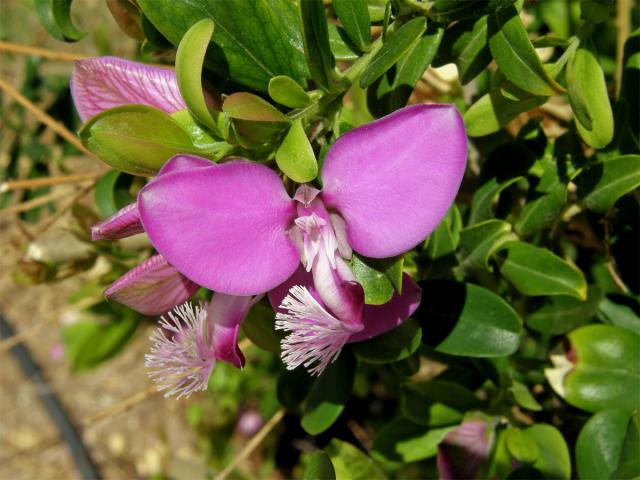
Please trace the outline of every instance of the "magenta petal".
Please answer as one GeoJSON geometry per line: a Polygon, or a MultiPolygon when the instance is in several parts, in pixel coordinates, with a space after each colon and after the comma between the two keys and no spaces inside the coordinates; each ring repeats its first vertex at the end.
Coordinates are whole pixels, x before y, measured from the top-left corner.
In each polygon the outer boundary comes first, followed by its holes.
{"type": "Polygon", "coordinates": [[[179,171],[183,171],[215,166],[216,164],[209,160],[193,155],[180,154],[182,155],[177,155],[169,159],[158,172],[158,176],[179,171]]]}
{"type": "Polygon", "coordinates": [[[335,260],[337,269],[333,269],[326,255],[320,254],[316,257],[312,270],[312,275],[315,289],[325,306],[339,319],[346,323],[354,325],[361,325],[364,305],[364,291],[361,285],[356,282],[352,272],[341,257],[336,256],[335,260]]]}
{"type": "Polygon", "coordinates": [[[237,296],[214,293],[208,308],[208,317],[212,323],[213,329],[212,339],[216,357],[217,359],[228,362],[238,368],[243,368],[245,361],[244,357],[237,344],[237,339],[240,327],[251,307],[259,298],[248,296],[237,296]]]}
{"type": "Polygon", "coordinates": [[[393,329],[400,325],[413,314],[420,304],[422,292],[421,288],[413,281],[409,275],[403,273],[403,283],[401,296],[395,293],[391,300],[385,304],[381,305],[365,305],[363,316],[364,329],[354,334],[349,338],[348,343],[358,342],[369,339],[393,329]]]}
{"type": "Polygon", "coordinates": [[[299,262],[299,252],[288,232],[296,215],[295,203],[289,198],[278,175],[264,165],[238,160],[206,168],[199,168],[160,176],[141,190],[138,201],[142,223],[154,246],[177,269],[196,283],[218,292],[234,295],[253,295],[263,293],[275,287],[293,273],[299,262]]]}
{"type": "Polygon", "coordinates": [[[481,478],[484,468],[489,460],[492,448],[492,431],[486,422],[479,420],[470,420],[463,423],[447,435],[442,443],[438,446],[437,461],[438,470],[442,480],[451,480],[473,478],[481,478]]]}
{"type": "Polygon", "coordinates": [[[71,90],[75,105],[80,116],[83,121],[105,110],[127,104],[139,104],[151,106],[170,113],[187,108],[178,88],[175,72],[168,69],[150,66],[113,57],[105,56],[76,61],[71,80],[71,90]]]}
{"type": "Polygon", "coordinates": [[[194,283],[182,275],[160,255],[154,255],[121,277],[108,288],[104,293],[107,298],[123,304],[146,315],[160,315],[183,303],[195,294],[199,287],[194,283]]]}
{"type": "Polygon", "coordinates": [[[91,237],[93,241],[105,239],[111,240],[115,240],[123,238],[143,232],[144,230],[140,221],[137,203],[133,203],[121,209],[110,217],[91,227],[91,237]]]}
{"type": "Polygon", "coordinates": [[[323,186],[322,197],[325,205],[338,210],[346,222],[347,234],[351,248],[365,256],[380,258],[395,256],[414,247],[433,231],[453,202],[464,174],[467,152],[466,135],[461,117],[453,105],[414,105],[397,111],[381,119],[348,132],[336,141],[325,158],[322,171],[323,186]]]}

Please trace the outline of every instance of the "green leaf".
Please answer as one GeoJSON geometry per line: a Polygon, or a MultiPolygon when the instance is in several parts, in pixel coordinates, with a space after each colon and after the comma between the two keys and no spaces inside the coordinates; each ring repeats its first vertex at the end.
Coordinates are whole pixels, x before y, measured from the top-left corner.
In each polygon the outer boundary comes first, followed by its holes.
{"type": "Polygon", "coordinates": [[[640,155],[625,155],[599,161],[590,165],[575,177],[574,181],[578,188],[578,196],[582,204],[587,208],[598,213],[603,213],[613,206],[619,198],[640,186],[640,155]]]}
{"type": "Polygon", "coordinates": [[[269,83],[268,88],[269,94],[273,100],[282,105],[292,108],[303,108],[310,105],[312,101],[308,94],[306,92],[296,81],[289,77],[281,75],[272,78],[269,83]]]}
{"type": "Polygon", "coordinates": [[[104,111],[88,120],[79,131],[79,137],[85,146],[113,168],[135,175],[153,176],[168,159],[179,153],[188,153],[203,154],[192,143],[189,133],[167,114],[154,108],[141,105],[126,105],[104,111]]]}
{"type": "Polygon", "coordinates": [[[581,18],[585,19],[587,22],[595,24],[603,22],[608,19],[612,11],[615,7],[615,0],[581,0],[580,6],[581,8],[581,18]]]}
{"type": "Polygon", "coordinates": [[[370,27],[371,29],[369,14],[366,0],[333,0],[332,5],[345,30],[356,47],[362,51],[366,51],[370,48],[371,38],[370,27]]]}
{"type": "Polygon", "coordinates": [[[402,360],[413,354],[419,348],[421,341],[422,333],[419,322],[411,318],[409,318],[399,326],[387,332],[366,341],[355,343],[353,345],[353,351],[357,358],[367,363],[378,364],[384,364],[402,360]]]}
{"type": "Polygon", "coordinates": [[[612,324],[629,330],[640,336],[640,318],[634,310],[637,310],[637,304],[628,301],[628,297],[616,295],[607,295],[602,301],[599,306],[599,313],[604,316],[604,320],[612,324]],[[619,301],[615,302],[617,298],[619,301]]]}
{"type": "Polygon", "coordinates": [[[502,246],[495,254],[502,259],[500,266],[501,274],[510,281],[518,291],[527,296],[566,295],[572,296],[581,300],[587,300],[587,287],[585,279],[581,271],[554,254],[547,249],[538,247],[531,244],[519,241],[513,241],[502,246]]]}
{"type": "Polygon", "coordinates": [[[71,363],[71,367],[74,372],[81,372],[95,367],[120,352],[131,338],[140,324],[137,315],[129,315],[103,324],[95,321],[83,321],[75,323],[65,328],[63,332],[63,339],[65,344],[67,357],[71,363]]]}
{"type": "Polygon", "coordinates": [[[327,367],[325,371],[317,379],[307,397],[301,422],[302,428],[311,435],[317,435],[328,429],[337,419],[343,410],[352,390],[355,374],[356,361],[348,351],[343,351],[338,359],[327,367]]]}
{"type": "Polygon", "coordinates": [[[202,86],[202,69],[206,51],[214,31],[214,22],[209,19],[203,19],[193,25],[185,34],[181,40],[177,50],[175,65],[176,65],[176,75],[180,92],[193,116],[212,131],[223,137],[206,103],[202,86]]]}
{"type": "Polygon", "coordinates": [[[620,458],[619,465],[612,478],[637,478],[640,474],[640,457],[637,453],[640,449],[640,412],[635,411],[628,426],[620,458]]]}
{"type": "Polygon", "coordinates": [[[545,374],[554,390],[570,404],[578,408],[591,412],[596,412],[612,406],[630,411],[638,408],[640,403],[637,393],[637,387],[640,381],[640,337],[630,331],[609,325],[596,324],[582,327],[568,334],[569,347],[566,354],[552,354],[551,359],[555,368],[546,369],[545,374]]]}
{"type": "Polygon", "coordinates": [[[274,328],[275,321],[273,309],[268,306],[260,303],[253,306],[242,324],[242,330],[247,337],[256,345],[264,350],[274,353],[280,354],[280,342],[282,338],[274,328]]]}
{"type": "Polygon", "coordinates": [[[403,256],[386,259],[371,259],[354,253],[350,262],[351,269],[358,283],[363,287],[365,295],[365,303],[372,305],[381,305],[390,300],[393,295],[394,289],[400,291],[402,283],[402,274],[403,256]]]}
{"type": "Polygon", "coordinates": [[[492,54],[499,68],[512,83],[523,90],[537,96],[550,96],[557,92],[565,90],[547,74],[533,46],[528,38],[526,30],[515,8],[511,7],[496,12],[488,16],[489,46],[492,54]]]}
{"type": "Polygon", "coordinates": [[[324,5],[322,0],[300,0],[298,4],[303,36],[305,56],[312,77],[317,84],[324,89],[330,91],[334,89],[334,80],[336,75],[335,68],[335,60],[329,44],[329,37],[324,5]]]}
{"type": "Polygon", "coordinates": [[[473,225],[480,222],[491,219],[495,216],[492,207],[497,200],[500,193],[507,188],[525,178],[521,176],[516,176],[503,181],[499,180],[495,177],[491,179],[475,191],[472,199],[471,208],[469,216],[469,225],[473,225]]]}
{"type": "Polygon", "coordinates": [[[537,401],[531,393],[525,384],[515,381],[513,381],[511,386],[509,390],[513,395],[515,400],[518,405],[526,409],[533,411],[541,411],[542,407],[537,401]]]}
{"type": "Polygon", "coordinates": [[[589,322],[595,314],[603,297],[602,291],[597,286],[592,286],[588,291],[587,299],[583,301],[570,296],[560,295],[548,298],[542,307],[530,313],[526,319],[527,326],[536,331],[552,335],[557,335],[564,334],[580,326],[589,322]]]}
{"type": "Polygon", "coordinates": [[[513,457],[516,461],[528,464],[532,464],[537,460],[540,454],[540,450],[535,440],[524,431],[517,428],[509,427],[505,432],[505,438],[507,450],[513,457]]]}
{"type": "Polygon", "coordinates": [[[371,454],[376,459],[387,462],[415,462],[436,456],[439,445],[448,433],[457,427],[453,426],[441,428],[425,428],[403,419],[397,419],[385,426],[375,438],[371,454]]]}
{"type": "Polygon", "coordinates": [[[299,368],[292,371],[285,370],[280,373],[277,384],[277,396],[279,403],[289,411],[300,412],[303,403],[310,389],[313,385],[315,377],[310,376],[308,372],[303,368],[299,368]]]}
{"type": "Polygon", "coordinates": [[[131,184],[131,177],[118,171],[114,170],[106,173],[97,182],[94,194],[95,205],[103,218],[109,217],[131,202],[131,196],[129,193],[129,188],[131,184]]]}
{"type": "Polygon", "coordinates": [[[462,222],[459,210],[454,203],[438,226],[429,236],[427,240],[428,241],[425,253],[429,259],[434,260],[453,254],[457,247],[460,240],[460,233],[462,222]]]}
{"type": "Polygon", "coordinates": [[[426,22],[424,18],[415,18],[401,26],[398,30],[388,37],[386,41],[367,66],[363,72],[360,79],[360,84],[361,88],[366,88],[382,75],[407,54],[407,53],[419,40],[426,29],[426,22]]]}
{"type": "Polygon", "coordinates": [[[489,270],[488,262],[489,258],[497,248],[514,237],[511,233],[511,224],[497,219],[493,219],[477,223],[461,230],[460,235],[459,262],[463,269],[469,268],[473,270],[489,270]]]}
{"type": "Polygon", "coordinates": [[[537,444],[540,452],[538,457],[532,466],[543,474],[545,479],[556,479],[569,480],[571,473],[571,461],[567,444],[559,430],[550,425],[542,424],[536,424],[524,430],[528,437],[533,439],[537,444]]]}
{"type": "Polygon", "coordinates": [[[570,103],[576,117],[576,124],[579,134],[587,144],[596,149],[605,147],[613,140],[614,128],[613,114],[609,99],[605,77],[597,58],[595,47],[590,39],[585,39],[567,63],[566,73],[568,94],[570,103]]]}
{"type": "Polygon", "coordinates": [[[566,202],[567,196],[567,187],[558,181],[548,192],[533,192],[534,198],[531,198],[523,207],[514,225],[515,231],[522,237],[527,237],[553,224],[560,214],[566,202]]]}
{"type": "Polygon", "coordinates": [[[620,455],[631,416],[629,412],[612,407],[601,411],[590,418],[583,427],[578,436],[576,444],[576,462],[578,477],[583,478],[626,478],[624,477],[612,477],[618,467],[620,455]]]}
{"type": "Polygon", "coordinates": [[[83,38],[86,34],[75,27],[71,19],[71,4],[72,0],[34,0],[34,6],[39,17],[43,25],[52,36],[61,41],[74,42],[83,38]]]}
{"type": "Polygon", "coordinates": [[[563,39],[569,39],[571,32],[571,25],[570,4],[562,0],[554,0],[550,1],[542,2],[537,5],[543,20],[549,27],[552,32],[563,39]]]}
{"type": "Polygon", "coordinates": [[[470,18],[477,18],[491,12],[497,11],[510,6],[514,3],[514,0],[488,0],[480,1],[458,0],[435,0],[429,11],[429,17],[436,21],[446,23],[457,20],[464,20],[470,18]]]}
{"type": "Polygon", "coordinates": [[[325,449],[331,460],[335,469],[336,475],[336,480],[386,480],[386,477],[378,465],[368,457],[368,455],[350,444],[334,438],[325,449]]]}
{"type": "Polygon", "coordinates": [[[418,41],[402,59],[384,75],[374,82],[367,92],[368,105],[370,112],[378,117],[383,116],[405,106],[416,85],[430,64],[438,50],[444,29],[440,24],[432,23],[418,41]]]}
{"type": "Polygon", "coordinates": [[[472,80],[488,66],[492,59],[488,44],[487,28],[487,16],[483,16],[477,19],[459,22],[446,30],[442,42],[442,46],[439,50],[434,65],[440,66],[453,62],[457,65],[459,80],[464,86],[472,80]]]}
{"type": "Polygon", "coordinates": [[[181,2],[170,0],[139,0],[139,5],[143,12],[166,38],[176,45],[191,26],[203,18],[211,18],[215,23],[214,44],[207,51],[206,64],[221,76],[255,89],[265,92],[271,78],[278,75],[286,75],[302,83],[308,74],[302,46],[302,37],[294,3],[287,0],[192,0],[181,2]]]}
{"type": "Polygon", "coordinates": [[[512,120],[519,114],[537,107],[547,102],[548,96],[537,96],[533,95],[516,100],[506,97],[503,93],[502,88],[495,88],[488,93],[484,95],[472,105],[465,113],[463,117],[467,130],[467,134],[471,137],[485,136],[498,131],[512,120]]]}
{"type": "Polygon", "coordinates": [[[468,283],[438,280],[419,283],[423,290],[422,302],[414,317],[420,321],[423,329],[423,341],[440,352],[471,357],[497,357],[510,355],[516,351],[520,343],[521,321],[515,311],[499,296],[487,289],[468,283]]]}
{"type": "Polygon", "coordinates": [[[335,59],[339,61],[352,61],[357,59],[360,57],[360,53],[354,45],[352,44],[343,28],[339,27],[332,23],[328,23],[329,43],[335,59]]]}
{"type": "Polygon", "coordinates": [[[309,182],[316,178],[318,171],[318,166],[313,149],[308,139],[303,127],[300,119],[296,119],[292,124],[282,143],[276,152],[276,162],[281,171],[290,178],[296,182],[301,183],[309,182]]]}
{"type": "Polygon", "coordinates": [[[222,107],[223,112],[229,117],[234,119],[245,120],[256,122],[288,122],[290,119],[268,102],[260,97],[246,92],[237,92],[226,97],[222,107]]]}
{"type": "Polygon", "coordinates": [[[303,480],[336,480],[336,473],[330,458],[327,454],[322,451],[317,451],[311,455],[303,476],[303,480]]]}

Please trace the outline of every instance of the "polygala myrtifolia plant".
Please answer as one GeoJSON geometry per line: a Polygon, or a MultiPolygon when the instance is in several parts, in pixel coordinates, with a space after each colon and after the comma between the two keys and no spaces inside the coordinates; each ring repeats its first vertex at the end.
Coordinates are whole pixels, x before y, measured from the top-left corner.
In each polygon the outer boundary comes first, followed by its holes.
{"type": "MultiPolygon", "coordinates": [[[[639,30],[625,36],[639,9],[613,0],[553,1],[475,0],[112,0],[107,3],[124,32],[142,41],[142,53],[166,60],[175,51],[175,69],[105,56],[76,62],[70,88],[83,125],[78,133],[84,145],[114,169],[97,184],[96,203],[104,219],[90,230],[98,252],[119,272],[125,264],[133,267],[105,289],[105,297],[150,317],[161,317],[145,362],[159,390],[179,398],[208,388],[221,361],[242,369],[246,361],[238,346],[239,336],[282,357],[276,395],[309,435],[321,451],[301,458],[305,478],[631,478],[640,474],[640,319],[638,315],[638,120],[639,30]],[[118,239],[145,232],[153,248],[144,259],[124,254],[118,239]],[[428,66],[456,65],[457,79],[430,81],[428,66]]],[[[70,20],[70,1],[50,2],[35,1],[47,29],[58,38],[71,41],[83,36],[70,20]]],[[[69,337],[73,362],[92,355],[77,342],[101,342],[93,336],[69,337]]],[[[131,328],[107,337],[112,351],[134,333],[131,328]]]]}

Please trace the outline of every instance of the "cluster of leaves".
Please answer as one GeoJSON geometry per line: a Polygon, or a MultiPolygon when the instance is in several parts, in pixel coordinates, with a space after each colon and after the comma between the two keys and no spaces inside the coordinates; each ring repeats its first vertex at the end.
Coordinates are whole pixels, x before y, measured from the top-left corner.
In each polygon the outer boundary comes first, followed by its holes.
{"type": "MultiPolygon", "coordinates": [[[[471,165],[457,203],[423,245],[403,257],[381,262],[355,256],[352,267],[370,305],[388,301],[403,269],[418,279],[423,290],[422,306],[404,325],[375,339],[351,346],[319,379],[310,378],[304,371],[280,372],[277,399],[293,415],[301,416],[299,436],[311,435],[321,452],[302,458],[306,478],[437,477],[436,459],[460,424],[474,420],[487,425],[479,444],[489,446],[472,475],[490,478],[570,478],[575,470],[581,478],[630,478],[640,473],[637,453],[640,441],[640,318],[638,314],[638,187],[640,183],[638,120],[639,31],[626,38],[614,104],[614,1],[608,0],[544,1],[529,5],[513,0],[392,0],[333,0],[328,7],[320,0],[136,0],[109,1],[114,17],[126,33],[142,41],[142,51],[166,54],[175,50],[176,76],[188,110],[169,115],[150,107],[124,105],[91,118],[79,133],[84,144],[119,172],[108,173],[100,182],[96,200],[103,216],[131,201],[133,175],[152,175],[175,153],[192,153],[215,160],[237,154],[276,167],[295,183],[315,180],[326,147],[344,131],[404,106],[427,67],[456,63],[459,83],[433,100],[454,102],[462,112],[472,144],[471,165]],[[504,127],[521,114],[550,103],[570,105],[571,118],[555,119],[536,110],[543,120],[531,120],[518,130],[504,127]],[[535,48],[553,47],[553,55],[543,64],[535,48]],[[545,134],[545,122],[561,130],[561,136],[545,134]]],[[[279,338],[273,329],[273,312],[258,303],[243,326],[244,334],[261,348],[279,354],[279,338]]],[[[45,24],[53,34],[72,41],[79,34],[69,20],[68,2],[37,2],[45,24]]],[[[473,447],[458,445],[461,460],[473,447]]]]}

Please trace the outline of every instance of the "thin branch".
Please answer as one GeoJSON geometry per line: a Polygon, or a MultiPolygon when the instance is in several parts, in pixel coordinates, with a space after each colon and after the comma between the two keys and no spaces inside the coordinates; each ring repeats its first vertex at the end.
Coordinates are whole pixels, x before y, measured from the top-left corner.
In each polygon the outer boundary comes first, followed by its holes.
{"type": "Polygon", "coordinates": [[[63,191],[55,191],[18,204],[12,205],[0,210],[0,218],[22,212],[27,211],[65,197],[70,196],[75,191],[65,190],[63,191]]]}
{"type": "Polygon", "coordinates": [[[36,188],[46,186],[56,185],[68,183],[77,183],[96,179],[102,173],[93,172],[87,173],[59,176],[55,176],[36,178],[23,179],[7,180],[0,184],[0,193],[2,193],[13,190],[36,188]]]}
{"type": "Polygon", "coordinates": [[[79,54],[74,53],[62,52],[24,45],[17,44],[9,42],[0,41],[0,51],[23,55],[31,55],[48,59],[62,61],[70,62],[84,59],[89,57],[89,55],[79,54]]]}
{"type": "Polygon", "coordinates": [[[615,24],[616,26],[616,68],[614,77],[615,83],[615,95],[616,99],[619,98],[623,72],[624,50],[625,43],[630,33],[630,24],[632,4],[631,0],[617,0],[615,24]]]}
{"type": "Polygon", "coordinates": [[[38,237],[46,231],[53,225],[69,210],[83,197],[95,188],[97,181],[94,181],[87,187],[79,191],[68,204],[56,211],[53,215],[37,228],[34,234],[34,237],[38,237]]]}
{"type": "Polygon", "coordinates": [[[217,475],[213,480],[223,480],[242,462],[253,452],[268,435],[276,425],[280,422],[284,415],[284,409],[280,408],[273,416],[257,433],[245,446],[238,455],[234,457],[230,464],[217,475]]]}
{"type": "Polygon", "coordinates": [[[137,393],[114,405],[85,419],[82,423],[86,427],[91,425],[97,422],[111,417],[124,412],[136,405],[154,396],[158,393],[156,389],[155,385],[150,385],[147,389],[137,393]]]}
{"type": "Polygon", "coordinates": [[[24,96],[14,87],[0,77],[0,90],[4,91],[12,97],[27,110],[33,114],[38,120],[84,153],[91,154],[91,152],[84,147],[77,136],[65,127],[62,123],[57,121],[36,105],[24,96]]]}

